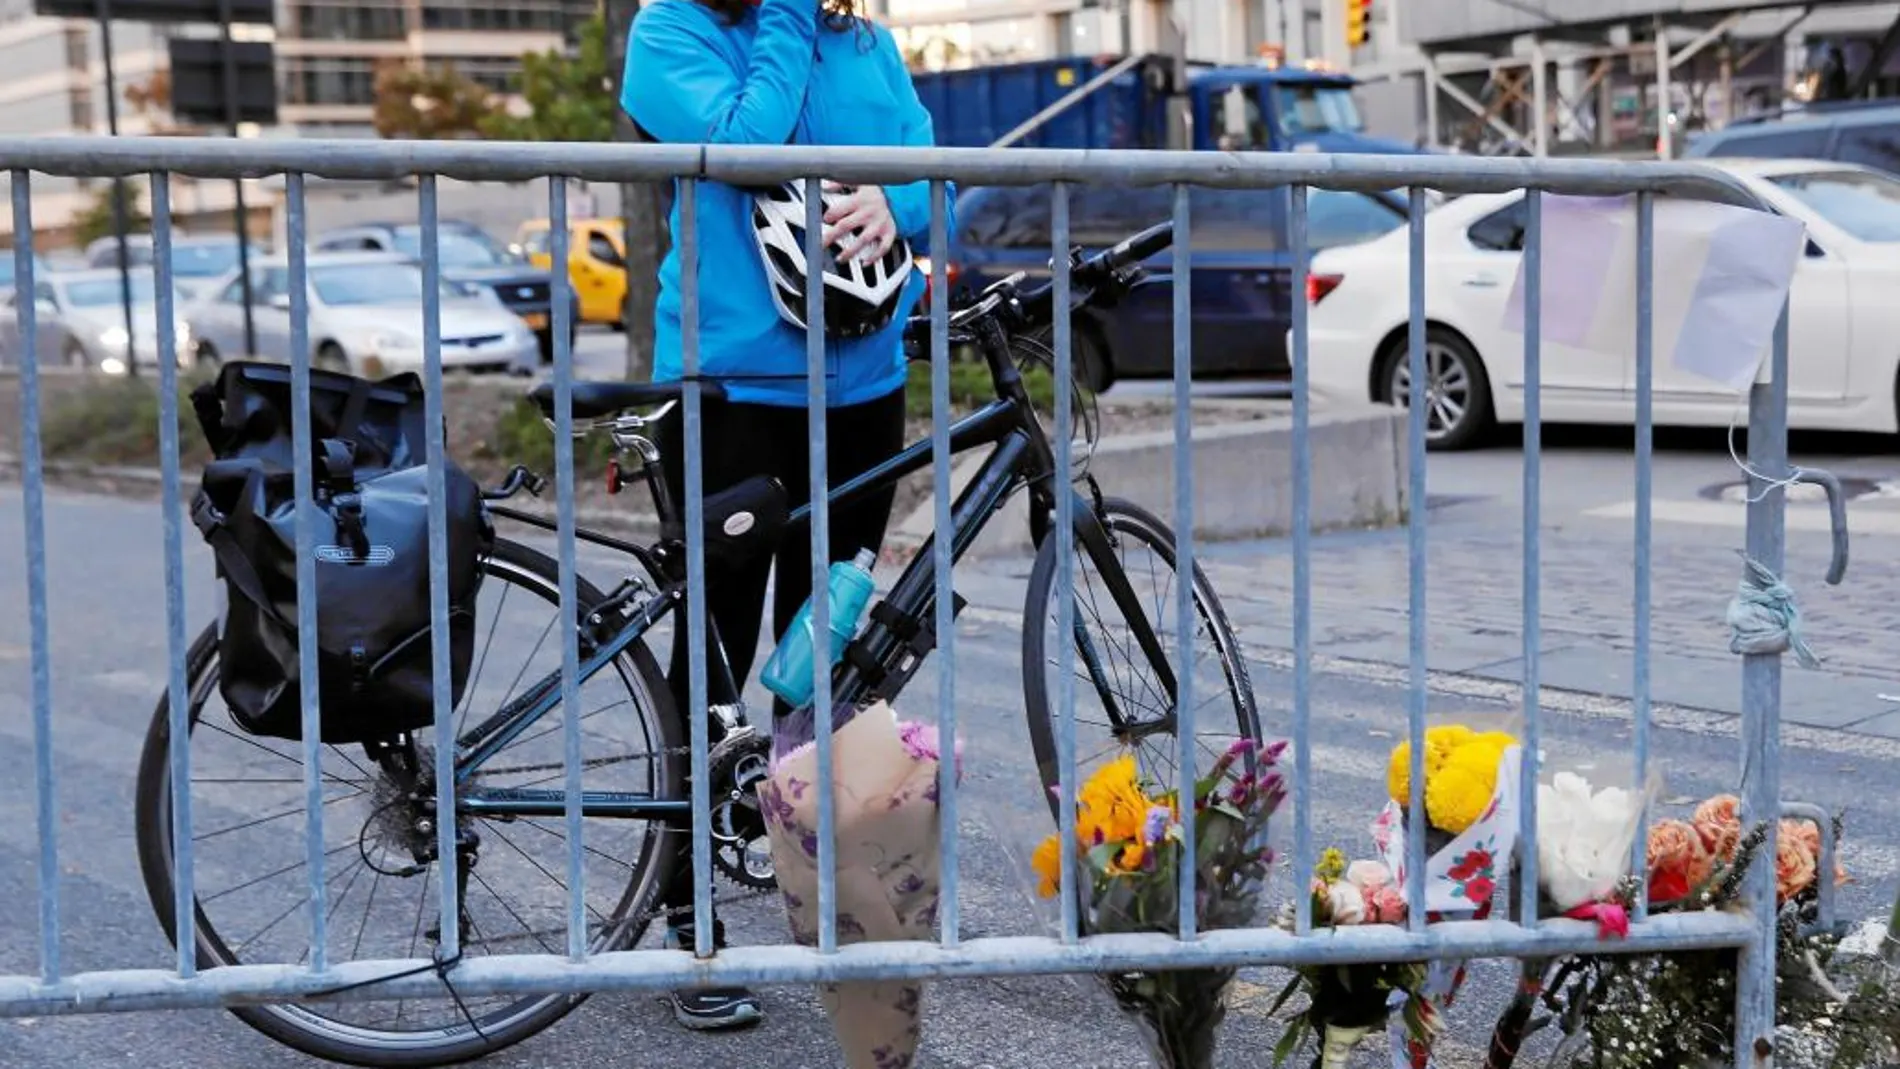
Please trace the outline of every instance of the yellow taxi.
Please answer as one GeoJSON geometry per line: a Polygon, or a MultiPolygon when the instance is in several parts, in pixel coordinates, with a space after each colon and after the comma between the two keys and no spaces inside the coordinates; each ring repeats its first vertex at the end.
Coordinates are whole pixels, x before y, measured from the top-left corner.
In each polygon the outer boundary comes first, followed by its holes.
{"type": "MultiPolygon", "coordinates": [[[[622,327],[622,309],[627,289],[625,246],[622,223],[619,219],[570,219],[568,266],[570,279],[579,304],[581,322],[606,324],[618,329],[622,327]]],[[[551,236],[548,218],[523,221],[516,233],[513,246],[533,264],[544,269],[551,269],[551,236]]]]}

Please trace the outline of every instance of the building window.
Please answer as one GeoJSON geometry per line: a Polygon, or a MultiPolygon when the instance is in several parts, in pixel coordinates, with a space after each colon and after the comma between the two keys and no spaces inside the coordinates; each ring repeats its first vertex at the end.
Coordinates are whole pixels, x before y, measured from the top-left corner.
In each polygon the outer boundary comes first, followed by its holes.
{"type": "Polygon", "coordinates": [[[284,89],[285,103],[293,105],[372,105],[375,99],[374,78],[371,62],[366,59],[319,57],[284,57],[284,89]]]}
{"type": "Polygon", "coordinates": [[[298,37],[306,39],[355,40],[401,40],[408,33],[404,11],[401,7],[379,6],[339,6],[326,3],[303,3],[296,8],[296,29],[298,37]]]}

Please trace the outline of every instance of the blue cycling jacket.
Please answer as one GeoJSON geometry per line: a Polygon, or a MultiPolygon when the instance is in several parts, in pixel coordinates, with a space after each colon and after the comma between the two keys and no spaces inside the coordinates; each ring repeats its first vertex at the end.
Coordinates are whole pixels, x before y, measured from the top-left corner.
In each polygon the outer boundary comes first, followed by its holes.
{"type": "MultiPolygon", "coordinates": [[[[653,139],[671,143],[857,146],[929,146],[934,143],[931,118],[920,102],[892,37],[884,28],[864,21],[842,31],[825,26],[814,0],[764,0],[734,24],[693,0],[659,0],[641,8],[630,35],[621,105],[653,139]]],[[[704,181],[698,191],[700,374],[723,380],[732,400],[803,407],[808,403],[806,335],[780,318],[749,225],[751,194],[729,186],[704,181]]],[[[834,407],[883,397],[905,382],[902,327],[925,287],[921,271],[912,278],[893,323],[877,335],[827,342],[827,402],[834,407]]],[[[661,264],[654,379],[675,380],[681,376],[681,223],[677,196],[670,221],[675,245],[661,264]]],[[[929,183],[919,182],[885,189],[899,231],[920,255],[928,251],[929,183]]]]}

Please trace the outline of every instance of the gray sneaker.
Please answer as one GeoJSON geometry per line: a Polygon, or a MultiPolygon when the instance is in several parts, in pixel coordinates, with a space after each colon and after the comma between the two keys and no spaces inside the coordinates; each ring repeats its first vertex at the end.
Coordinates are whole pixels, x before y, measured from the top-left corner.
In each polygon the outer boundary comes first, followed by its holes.
{"type": "MultiPolygon", "coordinates": [[[[729,1030],[754,1025],[763,1020],[762,1004],[757,995],[742,987],[671,991],[667,997],[677,1021],[685,1028],[697,1031],[729,1030]]],[[[694,929],[690,926],[669,926],[665,938],[665,946],[670,949],[691,949],[694,943],[694,929]]],[[[723,949],[725,945],[723,925],[715,920],[714,947],[723,949]]]]}

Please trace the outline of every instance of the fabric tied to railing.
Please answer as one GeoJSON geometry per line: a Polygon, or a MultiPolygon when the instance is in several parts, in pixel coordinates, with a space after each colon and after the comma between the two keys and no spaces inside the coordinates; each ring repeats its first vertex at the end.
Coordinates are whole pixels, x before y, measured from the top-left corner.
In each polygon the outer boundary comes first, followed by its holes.
{"type": "Polygon", "coordinates": [[[1812,669],[1820,667],[1820,662],[1801,635],[1801,620],[1791,589],[1769,569],[1752,558],[1744,556],[1745,574],[1727,611],[1727,622],[1731,632],[1730,651],[1742,655],[1766,655],[1792,651],[1802,666],[1812,669]]]}

